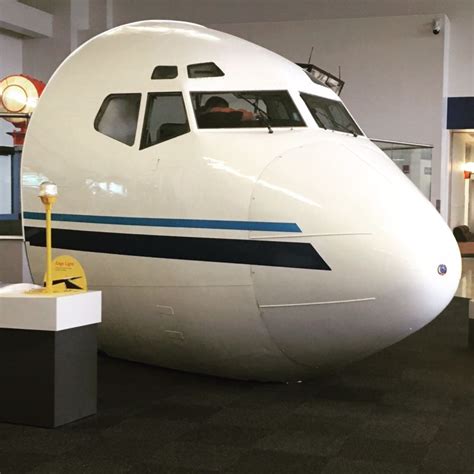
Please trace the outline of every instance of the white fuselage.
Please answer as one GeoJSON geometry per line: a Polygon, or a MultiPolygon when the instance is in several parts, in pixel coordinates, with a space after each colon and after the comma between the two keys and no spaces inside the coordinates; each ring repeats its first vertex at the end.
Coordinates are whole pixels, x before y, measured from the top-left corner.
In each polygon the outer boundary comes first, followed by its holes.
{"type": "Polygon", "coordinates": [[[35,279],[40,280],[43,268],[41,205],[36,196],[39,184],[47,179],[59,184],[54,237],[55,254],[67,252],[78,258],[86,269],[90,285],[103,291],[104,315],[99,337],[102,350],[114,356],[179,369],[237,378],[263,380],[299,380],[362,357],[402,339],[432,320],[451,300],[460,276],[460,256],[454,239],[437,211],[387,157],[365,137],[321,129],[299,95],[303,92],[339,100],[329,89],[313,83],[298,67],[272,53],[237,38],[195,25],[175,22],[143,22],[118,28],[89,41],[62,64],[48,85],[31,122],[26,139],[23,162],[23,197],[29,258],[35,279]],[[287,90],[306,125],[298,128],[285,127],[246,129],[199,129],[190,96],[191,91],[287,90]],[[182,92],[190,132],[143,150],[139,145],[148,92],[182,92]],[[106,95],[116,93],[140,93],[141,99],[135,144],[128,146],[98,132],[92,124],[106,95]],[[212,60],[227,74],[223,77],[192,79],[185,77],[186,65],[212,60]],[[156,64],[178,64],[179,77],[159,81],[149,79],[156,64]],[[447,265],[447,274],[438,273],[440,265],[447,265]]]}

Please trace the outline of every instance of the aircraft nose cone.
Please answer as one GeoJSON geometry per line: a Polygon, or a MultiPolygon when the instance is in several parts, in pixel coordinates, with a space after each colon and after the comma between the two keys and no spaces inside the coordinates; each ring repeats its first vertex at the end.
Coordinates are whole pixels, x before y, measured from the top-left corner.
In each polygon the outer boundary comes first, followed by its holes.
{"type": "MultiPolygon", "coordinates": [[[[250,219],[295,222],[302,232],[282,236],[272,235],[267,237],[291,243],[299,242],[311,245],[330,269],[253,267],[254,287],[264,323],[281,350],[296,363],[313,371],[345,364],[388,346],[416,331],[436,317],[452,299],[458,285],[461,269],[460,254],[453,235],[436,210],[386,156],[369,144],[354,150],[344,144],[328,141],[291,150],[275,159],[260,177],[255,187],[250,209],[250,219]]],[[[256,232],[250,237],[259,238],[256,232]]]]}
{"type": "Polygon", "coordinates": [[[382,300],[406,314],[407,322],[411,322],[411,330],[416,330],[428,323],[440,313],[452,299],[459,283],[461,272],[461,259],[458,246],[451,231],[431,204],[414,190],[410,183],[406,184],[402,199],[398,197],[390,209],[391,219],[386,225],[380,226],[374,237],[381,251],[390,256],[387,262],[387,275],[381,279],[392,290],[387,290],[382,300]]]}
{"type": "MultiPolygon", "coordinates": [[[[414,225],[411,232],[405,231],[403,225],[407,221],[400,215],[398,219],[400,227],[397,233],[394,229],[388,234],[382,232],[375,239],[378,243],[380,252],[387,252],[386,264],[379,263],[381,274],[386,269],[386,274],[379,275],[379,303],[381,312],[388,306],[392,307],[388,311],[398,326],[393,329],[394,334],[399,330],[401,338],[422,327],[438,315],[452,299],[459,283],[461,271],[461,260],[458,247],[450,231],[438,215],[433,215],[429,226],[424,219],[423,225],[414,225]]],[[[381,256],[380,263],[385,260],[381,256]]],[[[413,226],[411,219],[408,224],[413,226]]],[[[378,283],[374,281],[374,286],[378,283]]]]}

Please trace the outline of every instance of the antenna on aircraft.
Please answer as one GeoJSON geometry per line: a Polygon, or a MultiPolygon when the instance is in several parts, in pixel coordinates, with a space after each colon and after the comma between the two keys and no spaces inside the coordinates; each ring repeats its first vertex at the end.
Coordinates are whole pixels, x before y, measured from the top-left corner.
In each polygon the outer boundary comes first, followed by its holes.
{"type": "Polygon", "coordinates": [[[314,45],[313,47],[312,45],[310,53],[308,60],[308,64],[311,64],[311,61],[314,49],[314,45]]]}

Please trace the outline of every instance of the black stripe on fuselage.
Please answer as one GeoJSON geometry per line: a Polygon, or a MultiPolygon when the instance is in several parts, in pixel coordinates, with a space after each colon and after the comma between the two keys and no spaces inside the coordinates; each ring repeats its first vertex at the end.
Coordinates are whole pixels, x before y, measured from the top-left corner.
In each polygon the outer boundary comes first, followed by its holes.
{"type": "MultiPolygon", "coordinates": [[[[144,257],[241,264],[321,270],[332,270],[310,243],[284,242],[257,240],[184,237],[86,231],[58,229],[53,229],[52,234],[54,248],[80,251],[144,257]]],[[[33,246],[45,247],[45,228],[25,227],[25,239],[33,246]]]]}

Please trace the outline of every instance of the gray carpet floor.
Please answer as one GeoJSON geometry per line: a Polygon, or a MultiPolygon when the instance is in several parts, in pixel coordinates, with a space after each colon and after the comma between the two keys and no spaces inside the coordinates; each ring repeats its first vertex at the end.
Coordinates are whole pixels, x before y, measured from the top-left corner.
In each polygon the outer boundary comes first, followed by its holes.
{"type": "Polygon", "coordinates": [[[468,300],[455,298],[442,315],[425,328],[396,345],[331,375],[309,383],[287,385],[238,382],[177,372],[99,356],[99,414],[55,430],[0,424],[0,473],[72,474],[79,473],[322,473],[326,474],[443,473],[474,473],[474,352],[467,349],[468,300]]]}

